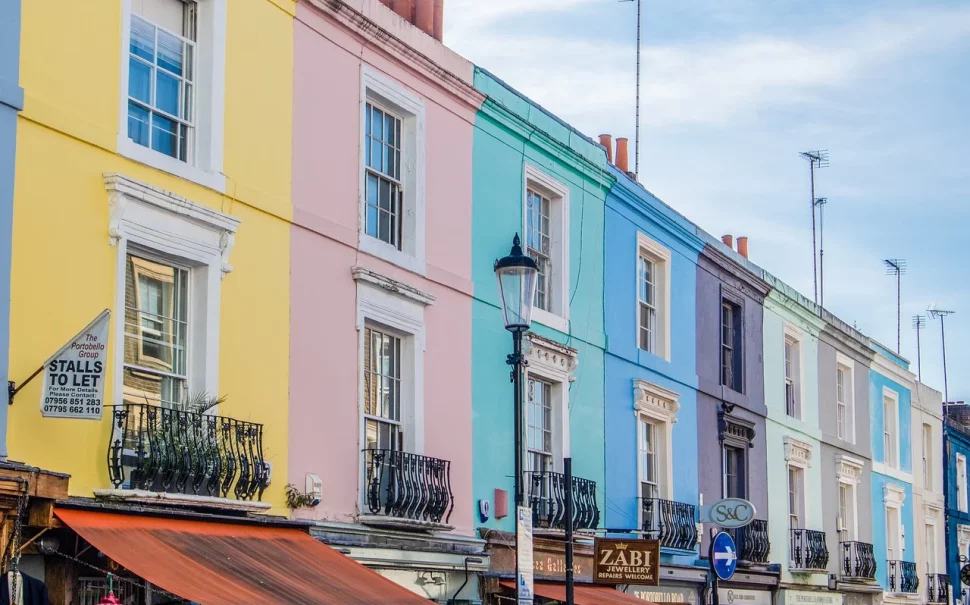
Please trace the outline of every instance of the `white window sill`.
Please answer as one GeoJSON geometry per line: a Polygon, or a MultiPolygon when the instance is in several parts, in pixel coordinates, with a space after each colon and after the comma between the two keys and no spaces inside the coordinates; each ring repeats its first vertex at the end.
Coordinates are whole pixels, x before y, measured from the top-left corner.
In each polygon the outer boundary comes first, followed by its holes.
{"type": "Polygon", "coordinates": [[[912,484],[913,480],[912,474],[891,466],[886,465],[886,464],[873,461],[872,464],[872,471],[878,473],[885,475],[903,482],[912,484]]]}
{"type": "Polygon", "coordinates": [[[204,170],[138,144],[123,134],[118,137],[118,150],[120,154],[130,159],[222,193],[226,191],[226,178],[224,174],[217,172],[204,170]]]}
{"type": "Polygon", "coordinates": [[[361,232],[359,240],[359,250],[405,269],[423,276],[426,274],[426,266],[423,257],[419,258],[398,249],[376,238],[361,232]]]}
{"type": "Polygon", "coordinates": [[[569,320],[563,317],[541,309],[534,308],[532,318],[533,322],[537,322],[546,326],[568,334],[569,330],[569,320]]]}

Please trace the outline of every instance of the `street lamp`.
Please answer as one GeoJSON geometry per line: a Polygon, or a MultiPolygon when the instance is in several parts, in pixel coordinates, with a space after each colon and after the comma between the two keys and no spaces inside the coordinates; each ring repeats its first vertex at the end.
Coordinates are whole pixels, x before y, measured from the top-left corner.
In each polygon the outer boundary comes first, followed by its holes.
{"type": "MultiPolygon", "coordinates": [[[[518,234],[515,234],[509,255],[495,261],[494,268],[497,279],[506,329],[512,333],[514,346],[513,353],[507,356],[507,364],[512,366],[511,376],[514,392],[514,423],[515,439],[514,476],[516,515],[516,550],[522,547],[518,521],[519,507],[524,505],[522,446],[523,421],[522,372],[526,364],[522,354],[522,334],[530,328],[537,283],[538,265],[534,259],[523,253],[518,234]]],[[[518,601],[520,572],[517,555],[516,560],[516,596],[518,601]]]]}

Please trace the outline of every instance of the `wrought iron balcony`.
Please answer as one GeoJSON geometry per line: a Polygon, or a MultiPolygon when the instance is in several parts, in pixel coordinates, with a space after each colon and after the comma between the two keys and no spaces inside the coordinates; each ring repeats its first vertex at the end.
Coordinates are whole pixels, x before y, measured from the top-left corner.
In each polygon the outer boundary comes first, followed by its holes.
{"type": "Polygon", "coordinates": [[[736,543],[739,564],[765,564],[769,562],[770,542],[768,528],[768,522],[764,520],[753,520],[749,525],[735,529],[727,530],[732,536],[736,543]]]}
{"type": "MultiPolygon", "coordinates": [[[[533,528],[564,530],[566,523],[566,477],[561,473],[549,471],[531,471],[525,473],[525,487],[527,500],[533,511],[533,528]]],[[[575,530],[594,529],[599,525],[599,511],[596,499],[596,482],[574,476],[572,480],[573,508],[573,526],[575,530]]]]}
{"type": "Polygon", "coordinates": [[[887,561],[888,567],[888,574],[889,592],[896,593],[917,593],[919,585],[919,581],[916,570],[916,565],[914,562],[891,560],[887,561]]]}
{"type": "Polygon", "coordinates": [[[849,580],[874,580],[877,566],[874,554],[874,548],[872,544],[856,541],[844,541],[840,543],[841,555],[841,578],[849,580]]]}
{"type": "Polygon", "coordinates": [[[790,529],[790,570],[798,572],[815,573],[825,573],[829,557],[824,531],[800,529],[790,529]]]}
{"type": "Polygon", "coordinates": [[[107,455],[109,477],[115,488],[134,489],[227,498],[231,496],[240,500],[260,499],[269,481],[269,465],[264,461],[262,447],[262,425],[226,417],[185,411],[145,404],[126,404],[112,406],[112,427],[107,455]]]}
{"type": "Polygon", "coordinates": [[[363,451],[366,472],[365,481],[365,498],[367,509],[374,515],[436,523],[447,523],[454,507],[454,499],[450,482],[450,461],[394,450],[368,449],[363,451]]]}
{"type": "Polygon", "coordinates": [[[947,574],[927,573],[927,603],[949,603],[949,582],[947,574]]]}
{"type": "Polygon", "coordinates": [[[643,500],[643,530],[649,538],[658,539],[662,547],[680,550],[693,550],[697,542],[696,507],[692,504],[678,502],[656,498],[648,498],[643,500]]]}

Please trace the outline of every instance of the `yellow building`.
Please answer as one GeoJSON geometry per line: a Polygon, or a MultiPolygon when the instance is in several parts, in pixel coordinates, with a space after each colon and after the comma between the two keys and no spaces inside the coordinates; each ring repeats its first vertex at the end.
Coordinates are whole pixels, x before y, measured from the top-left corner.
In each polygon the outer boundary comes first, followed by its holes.
{"type": "Polygon", "coordinates": [[[21,389],[9,410],[9,458],[70,475],[70,495],[84,497],[141,481],[147,490],[243,499],[257,496],[262,487],[253,478],[264,470],[272,474],[262,500],[283,514],[287,456],[289,333],[289,254],[294,0],[34,0],[23,2],[21,68],[25,102],[19,117],[15,183],[9,377],[20,384],[105,308],[111,310],[101,419],[42,412],[44,372],[21,389]],[[209,484],[213,473],[225,477],[227,445],[250,450],[235,456],[233,486],[209,484]],[[206,425],[192,411],[218,397],[226,397],[209,413],[226,420],[206,425]],[[173,453],[192,452],[184,468],[172,466],[173,453]],[[152,459],[154,474],[134,473],[152,459]],[[263,470],[250,465],[261,458],[269,463],[263,470]],[[252,485],[238,486],[246,472],[252,485]],[[156,438],[161,446],[138,444],[156,438]],[[154,414],[159,406],[174,413],[154,414]]]}

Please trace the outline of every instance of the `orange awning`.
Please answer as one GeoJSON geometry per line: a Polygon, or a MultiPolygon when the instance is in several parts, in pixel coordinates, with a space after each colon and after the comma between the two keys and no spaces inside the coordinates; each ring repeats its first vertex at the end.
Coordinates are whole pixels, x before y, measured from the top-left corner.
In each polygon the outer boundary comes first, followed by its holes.
{"type": "Polygon", "coordinates": [[[301,530],[239,523],[191,520],[66,509],[55,509],[56,515],[80,536],[117,563],[146,580],[179,597],[205,605],[369,605],[376,604],[427,605],[428,601],[328,547],[301,530]]]}
{"type": "MultiPolygon", "coordinates": [[[[576,605],[654,605],[648,602],[606,586],[593,586],[581,584],[574,584],[574,601],[576,605]]],[[[535,582],[534,587],[534,593],[538,596],[562,602],[566,600],[565,583],[551,583],[535,582]]],[[[500,584],[504,587],[514,590],[515,586],[514,582],[503,580],[500,584]]]]}

